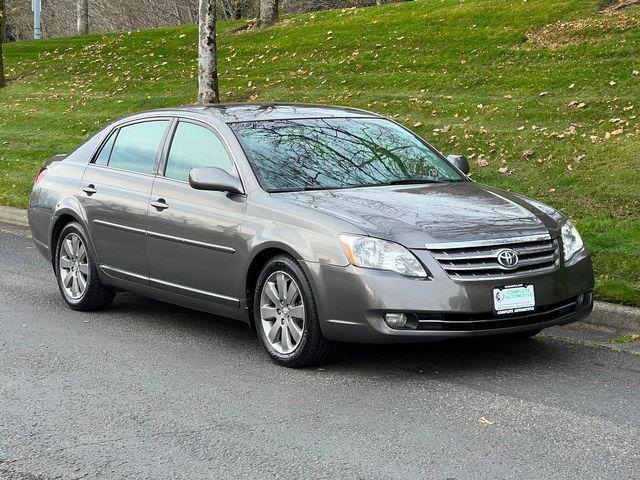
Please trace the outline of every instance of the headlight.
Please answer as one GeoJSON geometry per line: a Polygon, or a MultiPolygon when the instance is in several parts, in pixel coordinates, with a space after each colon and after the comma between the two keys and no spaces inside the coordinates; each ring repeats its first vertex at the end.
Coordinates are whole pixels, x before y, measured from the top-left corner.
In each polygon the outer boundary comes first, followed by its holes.
{"type": "Polygon", "coordinates": [[[340,235],[340,239],[347,257],[352,264],[359,267],[371,268],[394,271],[403,275],[417,277],[427,277],[427,273],[415,256],[404,247],[398,244],[366,236],[340,235]]]}
{"type": "Polygon", "coordinates": [[[564,254],[564,262],[570,260],[573,256],[584,248],[582,239],[579,233],[572,223],[568,219],[562,227],[561,232],[564,254]]]}

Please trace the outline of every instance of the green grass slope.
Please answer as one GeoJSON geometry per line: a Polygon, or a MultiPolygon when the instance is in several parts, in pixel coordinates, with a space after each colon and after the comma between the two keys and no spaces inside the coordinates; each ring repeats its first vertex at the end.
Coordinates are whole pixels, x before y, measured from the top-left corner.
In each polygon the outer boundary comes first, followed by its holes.
{"type": "MultiPolygon", "coordinates": [[[[520,192],[560,208],[576,221],[595,260],[598,298],[640,305],[640,127],[640,11],[636,8],[611,16],[596,11],[601,1],[569,0],[425,0],[365,9],[352,9],[286,17],[280,25],[263,31],[234,33],[241,22],[220,23],[220,78],[223,101],[289,101],[337,104],[365,108],[393,117],[417,131],[443,152],[469,155],[475,180],[520,192]]],[[[34,175],[44,158],[69,150],[111,119],[137,110],[193,103],[196,89],[196,27],[185,27],[120,34],[19,43],[5,46],[10,87],[0,91],[0,203],[25,207],[34,175]]]]}

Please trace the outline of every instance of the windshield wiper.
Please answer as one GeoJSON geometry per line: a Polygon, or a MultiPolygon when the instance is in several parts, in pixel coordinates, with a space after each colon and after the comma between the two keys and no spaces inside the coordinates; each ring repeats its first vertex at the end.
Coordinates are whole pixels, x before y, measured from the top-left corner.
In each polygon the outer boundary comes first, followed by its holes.
{"type": "Polygon", "coordinates": [[[441,181],[430,179],[401,179],[397,180],[392,180],[384,184],[389,185],[403,185],[420,184],[424,184],[441,183],[441,181]]]}
{"type": "Polygon", "coordinates": [[[331,186],[308,186],[296,188],[284,189],[272,189],[268,191],[271,193],[280,193],[303,192],[310,191],[333,190],[341,190],[357,188],[379,187],[383,186],[400,185],[425,184],[448,183],[460,182],[464,180],[445,179],[441,180],[425,179],[399,179],[397,180],[391,180],[387,182],[380,183],[331,186]]]}

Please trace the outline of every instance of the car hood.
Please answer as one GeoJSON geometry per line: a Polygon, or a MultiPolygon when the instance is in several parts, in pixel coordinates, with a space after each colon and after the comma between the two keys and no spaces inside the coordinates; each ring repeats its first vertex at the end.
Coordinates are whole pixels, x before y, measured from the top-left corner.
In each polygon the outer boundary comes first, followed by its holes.
{"type": "Polygon", "coordinates": [[[559,234],[559,214],[553,209],[515,194],[472,182],[456,182],[405,186],[387,186],[315,191],[273,193],[275,197],[294,204],[319,211],[348,222],[368,235],[394,241],[413,249],[425,248],[427,244],[512,239],[518,237],[547,235],[551,232],[552,238],[559,234]]]}

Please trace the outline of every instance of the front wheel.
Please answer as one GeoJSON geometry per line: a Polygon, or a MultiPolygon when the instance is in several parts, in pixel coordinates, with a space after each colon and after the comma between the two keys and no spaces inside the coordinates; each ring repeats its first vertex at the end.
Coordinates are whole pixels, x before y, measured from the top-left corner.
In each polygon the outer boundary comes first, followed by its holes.
{"type": "Polygon", "coordinates": [[[56,247],[55,264],[58,287],[65,301],[72,309],[86,311],[103,309],[110,305],[115,295],[114,290],[102,284],[98,275],[95,259],[93,259],[87,244],[87,237],[80,224],[73,222],[66,225],[60,233],[56,247]]]}
{"type": "Polygon", "coordinates": [[[331,343],[323,337],[320,328],[317,310],[311,286],[303,270],[293,258],[283,255],[272,258],[264,267],[258,279],[254,295],[254,319],[257,332],[263,346],[274,362],[284,366],[298,368],[323,363],[328,359],[332,349],[331,343]]]}

